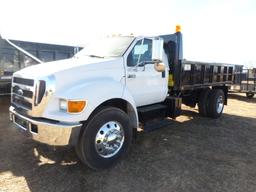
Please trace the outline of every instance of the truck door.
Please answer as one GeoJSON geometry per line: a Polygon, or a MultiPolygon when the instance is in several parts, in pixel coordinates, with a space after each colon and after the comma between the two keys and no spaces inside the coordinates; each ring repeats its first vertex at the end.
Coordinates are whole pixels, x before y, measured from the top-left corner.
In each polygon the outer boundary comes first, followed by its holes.
{"type": "Polygon", "coordinates": [[[126,85],[128,89],[132,95],[135,101],[137,107],[140,106],[148,105],[164,101],[167,95],[168,89],[168,85],[167,81],[168,75],[166,72],[157,72],[154,68],[154,64],[152,61],[152,39],[148,38],[144,38],[139,40],[131,47],[126,56],[126,64],[127,68],[126,77],[126,85]]]}

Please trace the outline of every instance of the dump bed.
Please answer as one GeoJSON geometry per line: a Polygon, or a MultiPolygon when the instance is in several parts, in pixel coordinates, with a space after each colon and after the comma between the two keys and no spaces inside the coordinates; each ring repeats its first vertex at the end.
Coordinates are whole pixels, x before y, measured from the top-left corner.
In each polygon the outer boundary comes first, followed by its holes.
{"type": "Polygon", "coordinates": [[[169,86],[170,90],[174,91],[178,91],[198,89],[211,86],[218,86],[229,85],[233,83],[235,67],[236,65],[231,64],[217,63],[210,63],[204,62],[190,61],[183,59],[183,47],[182,34],[179,32],[172,34],[164,35],[160,36],[164,41],[164,49],[168,59],[169,67],[170,71],[169,72],[169,86]]]}
{"type": "Polygon", "coordinates": [[[200,62],[184,60],[181,63],[181,67],[182,69],[180,73],[180,86],[181,90],[194,89],[212,86],[217,86],[228,85],[233,83],[235,65],[222,63],[212,63],[200,62]]]}

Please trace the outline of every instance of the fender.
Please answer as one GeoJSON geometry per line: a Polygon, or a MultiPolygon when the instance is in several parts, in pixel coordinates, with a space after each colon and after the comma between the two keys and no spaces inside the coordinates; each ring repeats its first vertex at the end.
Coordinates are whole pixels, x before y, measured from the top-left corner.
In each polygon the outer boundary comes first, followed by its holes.
{"type": "Polygon", "coordinates": [[[121,97],[129,103],[128,108],[128,114],[131,120],[132,120],[132,124],[134,128],[140,127],[139,126],[139,121],[137,109],[136,104],[134,100],[134,99],[129,91],[125,85],[123,92],[123,96],[121,97]]]}
{"type": "Polygon", "coordinates": [[[124,83],[120,81],[116,81],[110,78],[98,78],[96,79],[86,79],[85,83],[74,86],[67,90],[64,90],[57,92],[48,104],[44,113],[43,116],[52,119],[68,122],[74,122],[83,121],[87,120],[91,113],[99,106],[106,101],[113,99],[122,99],[126,101],[131,105],[129,111],[133,111],[134,115],[132,115],[135,119],[134,118],[135,123],[134,124],[138,125],[138,120],[135,102],[134,101],[130,93],[125,88],[124,83]],[[87,104],[85,108],[82,112],[77,114],[73,114],[62,111],[60,111],[58,106],[60,98],[72,100],[86,100],[87,104]]]}

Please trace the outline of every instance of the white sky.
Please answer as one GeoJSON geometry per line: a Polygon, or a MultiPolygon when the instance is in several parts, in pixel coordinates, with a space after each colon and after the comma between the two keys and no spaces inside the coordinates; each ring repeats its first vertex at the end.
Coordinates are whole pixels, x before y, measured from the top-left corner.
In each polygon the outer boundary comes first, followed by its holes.
{"type": "Polygon", "coordinates": [[[1,0],[0,5],[0,34],[5,38],[39,42],[75,45],[82,45],[91,39],[115,33],[146,35],[156,35],[174,33],[176,23],[180,24],[182,28],[184,44],[184,57],[191,60],[202,61],[224,62],[256,66],[256,0],[250,0],[147,0],[90,0],[1,0]]]}

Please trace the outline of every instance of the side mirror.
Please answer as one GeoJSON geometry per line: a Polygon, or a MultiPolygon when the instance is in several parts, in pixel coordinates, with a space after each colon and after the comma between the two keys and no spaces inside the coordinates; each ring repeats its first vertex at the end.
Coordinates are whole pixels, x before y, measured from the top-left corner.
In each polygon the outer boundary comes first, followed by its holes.
{"type": "Polygon", "coordinates": [[[165,64],[163,63],[155,63],[154,65],[154,69],[158,72],[164,72],[165,70],[165,64]]]}
{"type": "Polygon", "coordinates": [[[158,38],[153,39],[152,52],[152,61],[155,63],[159,63],[163,61],[163,43],[164,43],[163,39],[158,37],[158,38]]]}

